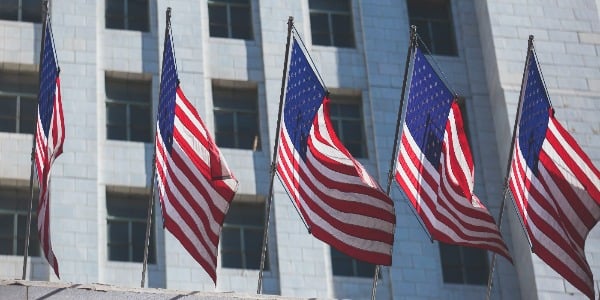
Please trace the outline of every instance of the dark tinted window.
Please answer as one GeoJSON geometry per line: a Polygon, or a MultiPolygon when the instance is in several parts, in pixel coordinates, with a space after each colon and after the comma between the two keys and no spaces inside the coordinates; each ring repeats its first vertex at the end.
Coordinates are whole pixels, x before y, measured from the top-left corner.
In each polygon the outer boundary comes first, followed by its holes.
{"type": "Polygon", "coordinates": [[[488,265],[487,252],[483,249],[444,244],[440,242],[439,245],[442,267],[443,279],[445,283],[467,284],[482,285],[487,284],[488,274],[488,265]]]}
{"type": "MultiPolygon", "coordinates": [[[[249,203],[238,201],[234,199],[225,218],[221,238],[221,263],[223,267],[228,268],[251,269],[259,269],[262,249],[264,221],[264,202],[258,203],[249,203]]],[[[268,259],[265,263],[265,270],[269,269],[268,259]]]]}
{"type": "Polygon", "coordinates": [[[320,45],[342,47],[347,47],[351,48],[355,46],[354,32],[351,6],[349,0],[309,0],[312,40],[313,44],[320,45]]]}
{"type": "Polygon", "coordinates": [[[355,259],[331,247],[330,249],[332,264],[333,271],[333,275],[340,276],[367,277],[374,277],[375,265],[358,260],[355,259]]]}
{"type": "Polygon", "coordinates": [[[259,130],[257,105],[257,90],[254,88],[239,88],[225,87],[213,84],[213,98],[215,130],[215,137],[217,145],[221,147],[260,150],[259,130]]]}
{"type": "Polygon", "coordinates": [[[417,32],[421,38],[426,47],[430,50],[432,54],[453,56],[457,55],[456,44],[454,33],[450,3],[448,0],[407,0],[410,24],[417,26],[417,32]]]}
{"type": "MultiPolygon", "coordinates": [[[[107,241],[108,259],[112,261],[119,261],[142,262],[143,256],[147,222],[146,223],[149,198],[149,194],[137,193],[127,193],[111,191],[106,191],[106,197],[107,219],[107,241]]],[[[154,234],[151,234],[148,255],[148,263],[155,263],[154,234]]]]}
{"type": "Polygon", "coordinates": [[[9,20],[38,23],[41,23],[42,17],[42,2],[38,0],[2,0],[0,3],[0,19],[9,20]]]}
{"type": "Polygon", "coordinates": [[[142,31],[149,31],[149,15],[148,0],[106,0],[105,15],[106,28],[113,29],[120,29],[142,31]]]}
{"type": "Polygon", "coordinates": [[[126,79],[119,77],[112,77],[107,75],[105,78],[106,106],[106,116],[107,138],[113,140],[120,140],[146,142],[152,142],[152,121],[151,96],[151,84],[149,80],[142,80],[126,79]]]}
{"type": "Polygon", "coordinates": [[[208,0],[209,20],[209,28],[210,36],[215,37],[233,38],[238,39],[253,40],[253,33],[251,7],[249,0],[208,0]]]}
{"type": "Polygon", "coordinates": [[[354,157],[363,158],[367,156],[366,141],[364,131],[364,127],[361,101],[360,96],[357,97],[341,96],[332,95],[330,105],[330,116],[332,124],[337,135],[344,145],[354,157]]]}
{"type": "Polygon", "coordinates": [[[5,71],[0,71],[0,108],[0,131],[6,132],[23,133],[33,133],[36,121],[37,109],[38,78],[37,73],[31,72],[5,71]]]}
{"type": "MultiPolygon", "coordinates": [[[[0,255],[24,255],[27,224],[27,218],[31,195],[28,187],[0,186],[0,255]]],[[[37,189],[34,189],[32,213],[30,228],[29,248],[28,255],[35,256],[40,256],[40,250],[37,227],[37,207],[39,195],[37,189]]]]}

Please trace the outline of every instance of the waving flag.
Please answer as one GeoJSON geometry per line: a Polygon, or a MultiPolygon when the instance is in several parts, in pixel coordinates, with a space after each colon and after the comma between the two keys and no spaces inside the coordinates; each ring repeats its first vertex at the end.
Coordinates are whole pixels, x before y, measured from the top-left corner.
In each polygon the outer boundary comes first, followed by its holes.
{"type": "Polygon", "coordinates": [[[344,253],[362,261],[382,265],[391,265],[391,256],[395,223],[395,215],[393,203],[359,162],[354,159],[336,136],[329,115],[329,99],[323,86],[318,79],[303,50],[294,36],[292,46],[284,110],[278,149],[277,174],[309,227],[310,232],[316,237],[344,253]]]}
{"type": "Polygon", "coordinates": [[[160,89],[156,138],[156,165],[160,198],[165,227],[174,235],[191,255],[205,270],[216,284],[217,253],[219,238],[224,218],[237,189],[238,183],[231,172],[215,143],[195,109],[185,96],[179,85],[171,34],[170,20],[168,20],[164,44],[163,60],[160,89]]]}
{"type": "Polygon", "coordinates": [[[38,102],[38,114],[35,135],[35,163],[40,191],[39,195],[38,216],[38,225],[39,239],[47,261],[52,267],[57,277],[60,277],[58,263],[53,251],[50,236],[50,169],[55,159],[62,153],[65,136],[64,120],[60,88],[59,70],[55,52],[51,26],[49,15],[47,15],[44,26],[43,33],[42,52],[40,64],[40,85],[38,102]]]}
{"type": "Polygon", "coordinates": [[[518,124],[509,180],[510,188],[532,245],[532,249],[542,260],[574,286],[592,299],[594,295],[594,283],[593,276],[585,256],[585,241],[588,234],[600,218],[600,173],[574,139],[555,118],[535,57],[535,51],[531,48],[527,69],[523,83],[521,114],[518,124]]]}
{"type": "Polygon", "coordinates": [[[396,180],[411,202],[433,239],[446,243],[480,248],[494,251],[512,261],[508,250],[490,213],[473,193],[474,183],[474,165],[464,129],[462,117],[455,97],[439,77],[418,47],[414,57],[413,70],[400,148],[395,173],[396,180]]]}

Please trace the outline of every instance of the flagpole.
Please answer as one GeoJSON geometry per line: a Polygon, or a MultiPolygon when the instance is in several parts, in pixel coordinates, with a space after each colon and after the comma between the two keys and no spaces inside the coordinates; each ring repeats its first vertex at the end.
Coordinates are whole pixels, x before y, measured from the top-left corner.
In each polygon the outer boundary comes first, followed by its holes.
{"type": "MultiPolygon", "coordinates": [[[[143,288],[145,284],[145,277],[147,268],[148,254],[149,243],[150,239],[152,218],[155,194],[156,163],[156,147],[154,147],[152,163],[151,167],[152,169],[151,185],[150,198],[147,211],[147,215],[146,224],[147,222],[146,230],[144,248],[143,268],[142,273],[141,284],[141,288],[143,288]]],[[[167,38],[170,25],[171,13],[171,7],[167,7],[166,14],[165,40],[167,38]]]]}
{"type": "Polygon", "coordinates": [[[284,91],[286,82],[288,61],[291,36],[291,32],[293,25],[293,17],[289,16],[287,24],[288,25],[286,46],[283,71],[278,115],[275,140],[273,151],[272,161],[270,169],[270,174],[269,195],[267,198],[265,208],[265,218],[263,234],[263,241],[259,274],[257,290],[257,294],[262,294],[263,273],[266,255],[268,240],[268,229],[270,221],[270,215],[273,192],[274,176],[275,176],[276,166],[277,152],[279,140],[279,136],[284,97],[284,91]]]}
{"type": "Polygon", "coordinates": [[[144,251],[143,266],[141,282],[140,288],[144,288],[145,284],[145,277],[147,268],[148,254],[150,236],[154,202],[154,191],[156,171],[155,163],[156,159],[156,150],[154,150],[153,158],[152,163],[152,174],[151,181],[150,198],[147,210],[147,216],[146,223],[147,223],[145,236],[144,251]]]}
{"type": "MultiPolygon", "coordinates": [[[[30,174],[29,186],[30,198],[29,206],[27,218],[25,243],[24,252],[22,276],[22,280],[26,280],[27,265],[29,242],[31,231],[31,223],[33,204],[34,193],[33,188],[34,167],[35,155],[36,141],[36,137],[38,117],[38,113],[36,111],[34,121],[34,130],[33,135],[32,142],[30,174]]],[[[41,76],[42,60],[44,50],[44,46],[46,27],[46,23],[48,15],[48,0],[42,0],[42,31],[40,53],[40,57],[38,69],[38,75],[41,76]]],[[[42,91],[38,91],[38,106],[39,104],[39,96],[42,91]]]]}
{"type": "MultiPolygon", "coordinates": [[[[528,72],[529,61],[531,58],[534,36],[530,34],[529,38],[527,52],[523,74],[521,87],[517,109],[517,114],[514,121],[511,145],[509,153],[505,176],[505,180],[503,188],[503,197],[498,218],[498,229],[500,230],[502,223],[506,198],[508,195],[509,187],[508,189],[509,183],[508,183],[510,174],[511,164],[514,152],[514,148],[516,137],[515,135],[521,113],[525,80],[528,72]]],[[[493,274],[495,269],[496,259],[496,255],[495,251],[492,255],[492,261],[488,277],[487,292],[486,300],[489,300],[491,296],[491,291],[493,280],[493,274]]],[[[522,220],[519,216],[519,220],[532,250],[533,248],[522,220]]],[[[517,210],[516,205],[514,210],[517,210]]]]}
{"type": "MultiPolygon", "coordinates": [[[[411,24],[409,33],[410,39],[405,64],[403,83],[401,91],[400,106],[399,104],[397,119],[393,149],[392,157],[391,157],[386,190],[386,195],[389,196],[391,191],[391,186],[394,175],[393,169],[396,159],[396,155],[398,148],[398,137],[400,129],[402,113],[404,104],[406,87],[408,78],[410,59],[413,52],[415,46],[416,36],[416,26],[412,25],[411,24]]],[[[371,299],[374,300],[376,295],[376,289],[378,281],[378,275],[380,271],[380,265],[376,265],[374,273],[372,288],[371,299]]]]}

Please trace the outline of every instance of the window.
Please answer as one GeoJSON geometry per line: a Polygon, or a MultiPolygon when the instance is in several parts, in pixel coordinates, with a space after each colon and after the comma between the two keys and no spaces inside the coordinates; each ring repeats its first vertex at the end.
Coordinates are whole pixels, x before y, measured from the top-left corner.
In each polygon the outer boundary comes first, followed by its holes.
{"type": "Polygon", "coordinates": [[[477,248],[476,248],[445,244],[440,242],[439,245],[442,267],[443,279],[445,283],[467,284],[486,285],[488,277],[488,270],[487,251],[477,248]]]}
{"type": "Polygon", "coordinates": [[[245,83],[222,85],[213,83],[213,101],[214,109],[215,137],[217,145],[221,147],[230,148],[247,149],[260,150],[259,132],[259,128],[257,108],[257,92],[256,87],[251,87],[245,83]]]}
{"type": "Polygon", "coordinates": [[[337,135],[344,145],[354,157],[363,158],[367,156],[366,143],[364,136],[361,99],[360,96],[340,96],[332,95],[330,105],[330,118],[335,131],[337,135]]]}
{"type": "MultiPolygon", "coordinates": [[[[27,218],[31,195],[29,191],[29,187],[12,187],[2,186],[0,189],[0,255],[23,255],[26,235],[27,218]]],[[[32,214],[28,255],[33,256],[40,256],[40,250],[37,229],[37,217],[36,212],[37,210],[38,196],[37,190],[34,190],[32,214]]]]}
{"type": "MultiPolygon", "coordinates": [[[[221,237],[221,263],[223,268],[259,269],[262,249],[264,222],[264,216],[265,206],[264,202],[257,203],[240,201],[237,195],[232,202],[224,221],[221,237]]],[[[268,256],[265,262],[265,270],[269,270],[268,256]]]]}
{"type": "Polygon", "coordinates": [[[36,72],[1,71],[0,74],[0,108],[0,131],[6,132],[23,133],[34,133],[37,111],[38,77],[36,72]]]}
{"type": "Polygon", "coordinates": [[[457,55],[456,45],[451,15],[450,0],[407,0],[410,25],[416,25],[418,34],[432,54],[453,56],[457,55]]]}
{"type": "Polygon", "coordinates": [[[2,0],[0,3],[0,19],[26,22],[41,23],[42,15],[42,6],[41,1],[37,0],[2,0]]]}
{"type": "MultiPolygon", "coordinates": [[[[149,198],[149,193],[138,191],[139,192],[123,191],[118,188],[107,187],[106,196],[107,220],[107,239],[108,259],[114,261],[143,262],[144,249],[147,221],[146,223],[149,198]]],[[[148,252],[148,263],[155,263],[155,245],[154,238],[155,234],[150,234],[150,242],[148,252]]],[[[151,232],[154,232],[154,224],[152,224],[151,232]]]]}
{"type": "Polygon", "coordinates": [[[148,0],[106,0],[106,7],[105,16],[106,28],[113,29],[119,29],[141,31],[148,31],[149,27],[149,11],[148,0]]]}
{"type": "Polygon", "coordinates": [[[331,247],[330,249],[332,266],[333,271],[333,275],[342,276],[365,277],[373,277],[375,270],[375,265],[358,260],[355,259],[331,247]]]}
{"type": "Polygon", "coordinates": [[[309,0],[310,16],[312,38],[313,44],[318,45],[342,47],[346,47],[351,48],[355,46],[351,5],[349,0],[309,0]]]}
{"type": "Polygon", "coordinates": [[[107,138],[113,140],[118,140],[148,142],[152,142],[152,125],[151,92],[151,85],[150,80],[142,79],[143,75],[136,75],[119,73],[107,74],[105,80],[106,100],[107,138]]]}
{"type": "Polygon", "coordinates": [[[233,38],[238,39],[253,40],[253,32],[250,0],[208,0],[209,20],[209,26],[210,36],[215,37],[233,38]]]}

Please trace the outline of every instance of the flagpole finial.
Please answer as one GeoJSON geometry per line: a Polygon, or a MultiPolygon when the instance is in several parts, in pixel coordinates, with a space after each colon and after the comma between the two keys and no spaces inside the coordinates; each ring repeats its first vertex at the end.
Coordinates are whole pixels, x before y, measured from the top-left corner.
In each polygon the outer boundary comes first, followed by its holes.
{"type": "Polygon", "coordinates": [[[287,24],[289,29],[290,29],[290,31],[293,26],[294,18],[293,16],[289,16],[288,19],[288,20],[287,24]]]}
{"type": "Polygon", "coordinates": [[[529,35],[529,39],[528,42],[530,46],[533,44],[534,36],[535,35],[529,35]]]}
{"type": "Polygon", "coordinates": [[[166,14],[167,21],[170,21],[171,15],[171,11],[172,11],[171,7],[167,7],[166,14]]]}
{"type": "Polygon", "coordinates": [[[410,28],[410,40],[411,48],[413,47],[411,46],[416,46],[416,41],[417,27],[415,25],[411,25],[410,28]]]}

